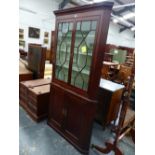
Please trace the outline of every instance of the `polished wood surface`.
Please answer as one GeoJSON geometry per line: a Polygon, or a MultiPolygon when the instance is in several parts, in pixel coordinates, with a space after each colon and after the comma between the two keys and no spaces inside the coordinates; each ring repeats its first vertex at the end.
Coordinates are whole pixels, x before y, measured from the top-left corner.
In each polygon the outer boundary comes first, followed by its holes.
{"type": "Polygon", "coordinates": [[[110,124],[111,122],[116,120],[118,113],[120,105],[122,94],[124,87],[124,85],[118,84],[108,80],[102,79],[101,78],[100,85],[98,93],[98,100],[96,116],[96,120],[105,128],[105,126],[110,124]]]}
{"type": "Polygon", "coordinates": [[[113,4],[114,3],[108,2],[100,3],[62,10],[56,11],[54,12],[56,16],[56,23],[54,45],[54,53],[53,70],[53,74],[51,86],[50,102],[49,107],[49,113],[48,124],[53,128],[72,144],[76,148],[82,153],[87,154],[89,153],[89,148],[91,136],[92,126],[95,114],[97,101],[97,96],[98,88],[100,80],[102,64],[104,53],[103,49],[104,49],[106,42],[107,35],[109,26],[110,16],[113,4]],[[97,21],[96,39],[95,40],[93,51],[92,61],[87,91],[84,90],[71,85],[69,83],[71,80],[71,76],[73,61],[74,49],[74,45],[76,29],[75,28],[78,20],[82,21],[93,20],[97,21]],[[71,46],[70,61],[68,75],[68,84],[55,78],[56,54],[57,42],[58,28],[58,24],[62,22],[69,22],[69,21],[73,22],[72,41],[71,46]]]}
{"type": "Polygon", "coordinates": [[[55,35],[55,31],[52,31],[51,34],[51,50],[50,55],[51,53],[50,58],[50,63],[53,63],[54,59],[54,47],[55,35]]]}
{"type": "Polygon", "coordinates": [[[96,115],[95,114],[96,107],[96,103],[95,101],[86,99],[79,95],[60,86],[56,84],[52,84],[51,89],[50,103],[49,108],[50,112],[49,113],[48,124],[53,128],[65,138],[81,152],[86,153],[87,155],[89,148],[93,121],[92,116],[96,115]]]}

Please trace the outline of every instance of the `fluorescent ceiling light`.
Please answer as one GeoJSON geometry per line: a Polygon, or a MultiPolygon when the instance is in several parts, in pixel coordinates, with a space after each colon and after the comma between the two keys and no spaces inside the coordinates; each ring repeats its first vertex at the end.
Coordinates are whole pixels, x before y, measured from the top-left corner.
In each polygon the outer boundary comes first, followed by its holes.
{"type": "Polygon", "coordinates": [[[131,31],[135,31],[135,27],[133,27],[132,26],[131,31]]]}
{"type": "Polygon", "coordinates": [[[105,0],[103,0],[92,0],[95,2],[101,2],[105,0]]]}
{"type": "Polygon", "coordinates": [[[124,8],[124,7],[133,6],[136,4],[134,3],[128,3],[130,4],[117,5],[113,7],[113,9],[124,8]]]}
{"type": "Polygon", "coordinates": [[[118,20],[117,19],[113,19],[114,24],[115,23],[118,23],[118,20]]]}
{"type": "Polygon", "coordinates": [[[135,13],[130,13],[123,16],[124,19],[128,19],[134,17],[135,15],[135,13]]]}
{"type": "MultiPolygon", "coordinates": [[[[122,17],[117,16],[113,14],[110,15],[113,17],[113,21],[115,19],[119,22],[123,24],[124,24],[129,27],[134,26],[134,25],[130,23],[122,17]]],[[[117,23],[117,22],[116,21],[116,23],[117,23]]]]}
{"type": "Polygon", "coordinates": [[[96,3],[106,1],[111,2],[115,1],[113,0],[94,0],[92,1],[96,3]]]}
{"type": "Polygon", "coordinates": [[[82,1],[89,4],[97,3],[106,1],[107,3],[107,1],[110,2],[114,2],[114,0],[90,0],[92,1],[86,0],[80,0],[82,1]]]}

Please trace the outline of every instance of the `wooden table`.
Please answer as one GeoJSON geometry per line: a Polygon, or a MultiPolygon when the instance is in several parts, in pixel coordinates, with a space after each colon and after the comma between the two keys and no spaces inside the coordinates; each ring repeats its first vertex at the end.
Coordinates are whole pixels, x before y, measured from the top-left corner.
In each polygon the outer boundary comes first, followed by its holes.
{"type": "Polygon", "coordinates": [[[109,80],[114,76],[117,71],[118,73],[119,63],[111,62],[107,61],[103,61],[103,66],[101,72],[102,73],[101,77],[105,79],[109,80]]]}
{"type": "Polygon", "coordinates": [[[103,64],[106,65],[111,66],[115,66],[119,65],[119,63],[111,62],[107,61],[103,61],[103,64]]]}

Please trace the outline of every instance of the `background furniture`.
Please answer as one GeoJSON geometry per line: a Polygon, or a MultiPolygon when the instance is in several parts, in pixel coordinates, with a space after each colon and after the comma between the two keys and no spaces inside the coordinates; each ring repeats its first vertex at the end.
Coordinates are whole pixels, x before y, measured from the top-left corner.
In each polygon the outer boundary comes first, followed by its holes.
{"type": "Polygon", "coordinates": [[[54,43],[55,35],[55,31],[52,31],[51,34],[51,52],[50,59],[50,63],[53,63],[54,59],[54,43]]]}
{"type": "Polygon", "coordinates": [[[102,62],[104,53],[100,51],[102,51],[106,42],[107,34],[108,30],[111,11],[113,4],[112,2],[104,2],[95,4],[78,7],[56,11],[54,12],[56,15],[56,26],[54,43],[54,52],[53,73],[50,98],[49,113],[48,124],[53,128],[71,143],[75,147],[82,153],[88,154],[89,150],[93,120],[95,115],[96,106],[97,100],[97,94],[101,73],[102,62]]]}
{"type": "Polygon", "coordinates": [[[119,65],[118,63],[106,61],[103,61],[103,66],[101,72],[101,77],[105,79],[110,80],[113,78],[113,75],[114,77],[117,72],[119,70],[117,69],[119,65]]]}
{"type": "Polygon", "coordinates": [[[124,87],[124,85],[118,84],[108,80],[102,79],[101,78],[98,94],[98,100],[96,116],[96,120],[104,127],[117,119],[119,109],[121,101],[122,94],[124,87]]]}
{"type": "Polygon", "coordinates": [[[32,87],[28,88],[28,97],[27,108],[26,110],[31,117],[33,119],[38,122],[38,121],[42,120],[42,119],[47,117],[48,111],[49,99],[50,89],[50,85],[48,84],[49,85],[45,85],[34,87],[32,87]]]}
{"type": "Polygon", "coordinates": [[[46,48],[41,47],[41,45],[37,44],[29,44],[28,57],[28,66],[27,66],[29,70],[31,70],[33,73],[33,79],[43,78],[44,76],[45,63],[46,59],[46,48]]]}
{"type": "Polygon", "coordinates": [[[114,140],[110,140],[106,142],[105,143],[105,147],[103,147],[96,145],[92,144],[92,148],[93,148],[105,154],[107,154],[111,152],[112,150],[115,154],[116,155],[123,155],[123,153],[119,147],[118,146],[118,142],[120,137],[121,131],[124,121],[124,120],[126,113],[127,108],[129,100],[128,91],[125,89],[122,95],[122,102],[121,106],[122,105],[119,117],[119,119],[117,127],[115,136],[114,140]]]}
{"type": "Polygon", "coordinates": [[[19,87],[19,95],[20,105],[26,110],[27,110],[28,96],[28,90],[29,88],[33,88],[38,86],[50,84],[51,82],[51,80],[49,79],[39,79],[35,80],[31,80],[25,81],[20,82],[19,87]]]}
{"type": "Polygon", "coordinates": [[[47,49],[46,54],[46,60],[51,61],[51,50],[49,49],[47,49]]]}
{"type": "Polygon", "coordinates": [[[127,52],[125,63],[126,66],[133,67],[135,59],[135,51],[134,53],[135,50],[136,49],[122,46],[118,46],[118,49],[124,50],[128,51],[127,52]]]}
{"type": "Polygon", "coordinates": [[[20,57],[20,58],[25,59],[27,58],[27,52],[23,51],[25,50],[19,49],[20,57]]]}
{"type": "Polygon", "coordinates": [[[131,77],[132,72],[132,68],[124,65],[120,65],[120,68],[117,74],[116,74],[112,77],[112,81],[117,82],[115,83],[125,84],[129,82],[129,78],[131,77]]]}
{"type": "Polygon", "coordinates": [[[33,72],[32,72],[26,68],[25,62],[21,59],[19,59],[19,82],[27,80],[29,80],[33,79],[33,72]]]}
{"type": "Polygon", "coordinates": [[[115,49],[118,47],[116,45],[110,44],[106,44],[105,48],[105,52],[103,60],[106,61],[112,62],[113,57],[113,53],[112,55],[111,50],[115,49]]]}

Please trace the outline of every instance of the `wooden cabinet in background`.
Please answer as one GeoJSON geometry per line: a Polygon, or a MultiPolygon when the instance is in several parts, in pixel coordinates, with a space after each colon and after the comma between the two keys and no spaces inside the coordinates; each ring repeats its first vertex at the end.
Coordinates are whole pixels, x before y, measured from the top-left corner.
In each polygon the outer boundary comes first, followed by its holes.
{"type": "Polygon", "coordinates": [[[43,78],[44,76],[45,63],[46,59],[46,50],[48,50],[44,47],[40,47],[42,46],[39,44],[29,44],[28,55],[28,67],[27,65],[28,69],[30,69],[33,73],[33,79],[43,78]]]}
{"type": "Polygon", "coordinates": [[[113,4],[112,2],[104,2],[95,4],[83,6],[55,11],[56,19],[56,25],[54,38],[54,48],[53,52],[54,56],[53,67],[53,74],[51,86],[50,102],[49,107],[49,111],[48,124],[58,132],[64,137],[76,148],[83,153],[88,154],[91,136],[92,126],[95,115],[97,100],[97,96],[98,88],[100,80],[103,57],[104,53],[102,51],[105,46],[109,25],[110,16],[113,4]]]}
{"type": "Polygon", "coordinates": [[[100,85],[98,93],[98,102],[97,107],[96,120],[105,127],[107,125],[108,125],[117,118],[118,113],[120,105],[122,94],[124,87],[124,85],[118,84],[108,80],[102,79],[101,78],[100,85]]]}

